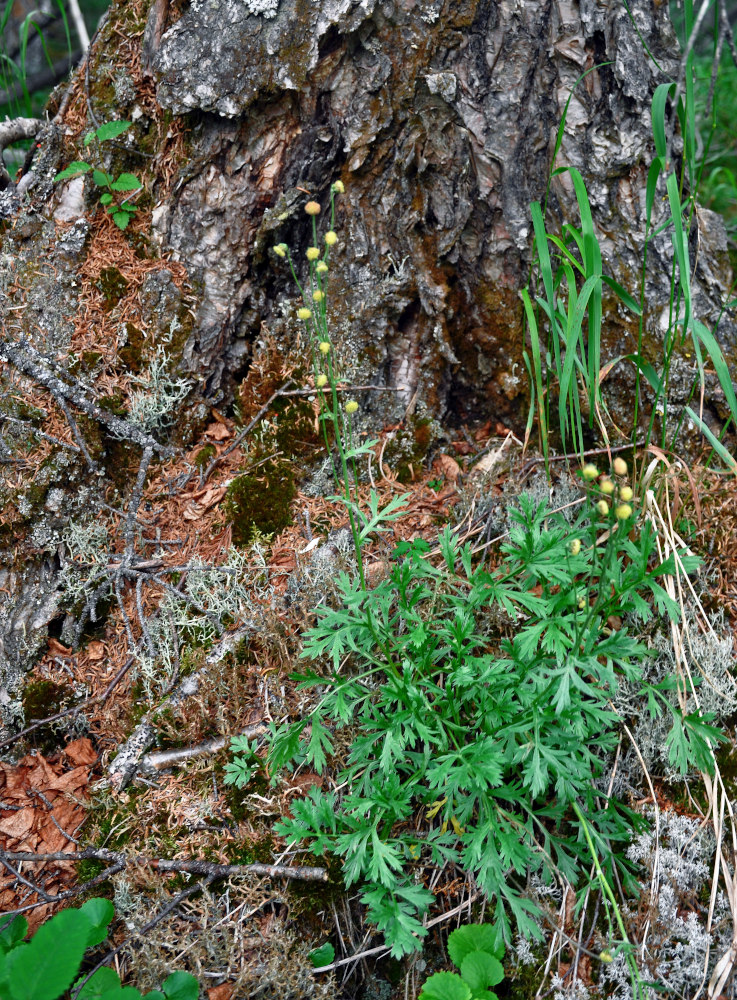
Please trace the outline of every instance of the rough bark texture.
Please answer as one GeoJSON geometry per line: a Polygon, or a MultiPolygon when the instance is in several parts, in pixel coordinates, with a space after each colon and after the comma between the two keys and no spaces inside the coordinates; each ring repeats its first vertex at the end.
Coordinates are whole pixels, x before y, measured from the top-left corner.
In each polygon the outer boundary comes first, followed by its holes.
{"type": "MultiPolygon", "coordinates": [[[[0,215],[8,224],[0,265],[0,283],[6,293],[20,281],[26,297],[5,303],[5,338],[24,336],[40,351],[60,358],[68,351],[90,237],[87,221],[62,226],[97,205],[90,188],[73,181],[59,192],[49,179],[73,157],[84,115],[88,124],[128,117],[135,127],[109,155],[118,170],[146,171],[151,227],[141,237],[144,256],[154,244],[184,266],[189,281],[185,296],[161,268],[144,279],[139,303],[144,333],[157,337],[177,324],[179,364],[200,380],[200,400],[228,401],[267,328],[282,344],[295,341],[297,301],[289,274],[269,248],[286,241],[301,262],[309,237],[304,192],[326,204],[331,181],[345,182],[335,225],[341,237],[331,278],[331,321],[338,349],[355,379],[403,388],[368,400],[363,414],[374,426],[408,413],[443,421],[494,418],[520,423],[526,404],[520,288],[527,282],[531,252],[530,201],[544,198],[559,123],[569,94],[583,71],[603,62],[575,89],[557,165],[576,165],[586,181],[609,272],[634,292],[642,263],[645,179],[652,155],[649,104],[655,86],[675,72],[677,48],[664,2],[635,0],[626,5],[561,0],[191,0],[179,17],[160,0],[149,7],[117,3],[92,47],[87,97],[80,79],[65,116],[40,134],[41,147],[20,188],[2,193],[0,215]],[[643,38],[660,67],[647,58],[643,38]]],[[[0,593],[0,660],[4,660],[6,702],[42,640],[53,604],[48,564],[84,483],[86,509],[92,511],[105,492],[77,455],[73,470],[58,473],[72,489],[60,510],[39,509],[23,553],[9,543],[0,560],[12,584],[0,593]],[[23,652],[16,638],[20,621],[27,622],[23,652]],[[47,608],[24,617],[19,608],[47,608]]],[[[699,215],[695,307],[704,323],[715,321],[730,280],[721,225],[707,212],[699,215]]],[[[650,252],[647,282],[647,353],[658,357],[671,274],[670,240],[665,234],[650,252]]],[[[634,351],[636,326],[630,314],[607,301],[605,358],[634,351]]],[[[575,195],[564,174],[553,181],[548,213],[552,225],[578,221],[575,195]]],[[[611,382],[610,405],[623,420],[631,404],[625,368],[611,382]]],[[[694,375],[686,360],[675,362],[671,390],[686,393],[694,375]]],[[[718,330],[725,352],[734,359],[737,327],[725,316],[718,330]]],[[[181,435],[197,421],[194,403],[182,415],[181,435]]]]}

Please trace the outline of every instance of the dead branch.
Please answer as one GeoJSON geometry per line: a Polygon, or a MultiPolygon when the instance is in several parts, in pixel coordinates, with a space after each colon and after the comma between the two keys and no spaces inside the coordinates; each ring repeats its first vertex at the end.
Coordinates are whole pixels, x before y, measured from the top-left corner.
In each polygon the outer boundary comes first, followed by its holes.
{"type": "MultiPolygon", "coordinates": [[[[228,744],[230,737],[216,737],[191,747],[153,752],[145,755],[141,761],[142,766],[158,770],[163,770],[180,764],[194,757],[217,753],[228,744]]],[[[238,735],[251,739],[264,735],[269,730],[265,723],[255,723],[240,731],[238,735]]]]}
{"type": "Polygon", "coordinates": [[[149,448],[167,456],[173,454],[173,449],[158,442],[135,423],[117,416],[99,407],[88,395],[88,390],[67,372],[63,370],[63,378],[52,373],[53,362],[39,353],[25,339],[20,339],[16,342],[6,341],[0,342],[0,360],[8,362],[21,372],[31,378],[48,391],[61,404],[62,400],[68,401],[97,421],[105,425],[113,435],[120,439],[127,440],[145,449],[149,448]]]}
{"type": "MultiPolygon", "coordinates": [[[[42,890],[29,880],[15,872],[10,862],[46,863],[51,862],[78,862],[82,860],[96,860],[122,866],[119,870],[132,866],[137,867],[148,866],[163,872],[178,872],[205,876],[211,880],[250,875],[273,878],[285,878],[298,881],[328,881],[328,871],[320,867],[257,863],[228,865],[196,859],[162,859],[113,851],[109,849],[89,846],[78,852],[60,852],[40,853],[21,851],[13,852],[0,850],[0,861],[35,892],[42,894],[42,890]]],[[[71,891],[86,892],[88,882],[71,891]]],[[[54,901],[55,897],[49,897],[49,901],[54,901]]]]}
{"type": "Polygon", "coordinates": [[[9,145],[20,140],[33,138],[45,122],[39,119],[23,118],[17,118],[13,120],[0,123],[0,188],[5,188],[12,182],[4,162],[2,154],[9,145]]]}

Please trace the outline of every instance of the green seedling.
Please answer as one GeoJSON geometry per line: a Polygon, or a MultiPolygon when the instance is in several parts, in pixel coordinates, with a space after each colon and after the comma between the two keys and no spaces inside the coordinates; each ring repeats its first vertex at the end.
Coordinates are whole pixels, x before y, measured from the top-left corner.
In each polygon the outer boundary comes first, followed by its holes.
{"type": "MultiPolygon", "coordinates": [[[[120,197],[123,193],[139,191],[142,187],[142,183],[135,175],[124,172],[115,177],[111,174],[85,161],[74,161],[54,177],[55,182],[71,179],[91,172],[93,182],[101,192],[99,200],[120,230],[125,230],[137,209],[127,198],[120,197]]],[[[84,142],[85,148],[95,141],[100,143],[117,138],[131,126],[131,121],[113,121],[104,124],[86,135],[84,142]]]]}

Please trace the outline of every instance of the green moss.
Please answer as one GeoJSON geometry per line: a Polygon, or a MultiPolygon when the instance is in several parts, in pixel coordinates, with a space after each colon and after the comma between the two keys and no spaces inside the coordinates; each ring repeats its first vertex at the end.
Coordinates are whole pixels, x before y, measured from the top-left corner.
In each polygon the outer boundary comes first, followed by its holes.
{"type": "Polygon", "coordinates": [[[194,459],[194,463],[197,468],[203,470],[208,467],[208,466],[217,453],[216,447],[211,444],[206,445],[198,451],[194,459]]]}
{"type": "Polygon", "coordinates": [[[125,326],[127,338],[126,344],[118,350],[118,357],[126,369],[134,373],[140,372],[142,364],[142,352],[144,340],[144,336],[142,331],[132,323],[128,322],[125,326]]]}
{"type": "Polygon", "coordinates": [[[290,886],[290,898],[293,904],[293,916],[317,917],[322,910],[344,897],[346,893],[341,861],[335,855],[316,856],[307,854],[292,863],[307,866],[314,866],[327,868],[328,882],[293,882],[290,886]]]}
{"type": "Polygon", "coordinates": [[[321,440],[315,426],[314,413],[311,406],[306,400],[298,398],[294,400],[281,400],[276,407],[276,429],[274,435],[275,444],[282,453],[293,458],[308,457],[312,455],[315,449],[321,445],[321,440]]]}
{"type": "Polygon", "coordinates": [[[407,426],[397,431],[384,450],[384,461],[393,471],[400,483],[408,483],[420,472],[429,449],[438,437],[438,426],[432,419],[425,417],[411,417],[407,426]]]}
{"type": "Polygon", "coordinates": [[[103,296],[104,302],[104,307],[108,312],[117,305],[120,300],[125,294],[128,288],[128,281],[116,267],[108,267],[101,270],[100,277],[96,284],[103,296]]]}
{"type": "Polygon", "coordinates": [[[245,840],[237,844],[227,844],[223,846],[231,864],[246,864],[261,863],[272,864],[274,860],[274,841],[272,836],[266,835],[245,840]]]}
{"type": "Polygon", "coordinates": [[[119,391],[114,394],[102,397],[98,401],[98,405],[102,408],[115,415],[121,417],[127,417],[127,411],[124,404],[124,397],[119,391]]]}
{"type": "Polygon", "coordinates": [[[105,863],[96,859],[84,859],[76,863],[76,869],[78,881],[82,883],[86,882],[99,875],[105,868],[105,863]]]}
{"type": "Polygon", "coordinates": [[[292,522],[291,505],[296,493],[293,471],[288,463],[272,460],[261,464],[254,472],[237,477],[229,487],[224,502],[224,509],[227,520],[232,525],[233,543],[243,546],[249,544],[255,529],[264,534],[277,535],[292,522]]]}
{"type": "Polygon", "coordinates": [[[62,710],[73,696],[73,690],[67,685],[60,685],[48,680],[40,680],[27,683],[23,694],[22,703],[25,716],[28,721],[41,719],[54,714],[62,710]]]}
{"type": "MultiPolygon", "coordinates": [[[[28,683],[23,691],[22,704],[25,719],[27,723],[52,716],[68,707],[74,697],[74,693],[68,685],[60,685],[48,680],[39,680],[28,683]]],[[[59,739],[52,725],[40,727],[28,736],[29,743],[45,754],[53,753],[59,746],[59,739]]]]}

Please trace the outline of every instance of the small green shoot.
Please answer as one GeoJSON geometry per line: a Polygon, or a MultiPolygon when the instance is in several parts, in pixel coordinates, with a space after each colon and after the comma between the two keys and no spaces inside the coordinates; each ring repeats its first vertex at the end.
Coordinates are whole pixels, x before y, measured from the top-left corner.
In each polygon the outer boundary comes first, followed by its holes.
{"type": "MultiPolygon", "coordinates": [[[[93,182],[101,192],[99,200],[120,230],[125,230],[137,209],[127,198],[120,199],[120,195],[142,189],[142,183],[135,175],[125,172],[115,176],[84,161],[74,161],[54,177],[55,182],[71,179],[91,172],[93,182]]],[[[113,121],[104,124],[86,135],[84,142],[85,148],[94,141],[100,143],[117,138],[131,126],[131,121],[113,121]]]]}

